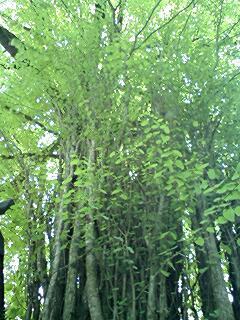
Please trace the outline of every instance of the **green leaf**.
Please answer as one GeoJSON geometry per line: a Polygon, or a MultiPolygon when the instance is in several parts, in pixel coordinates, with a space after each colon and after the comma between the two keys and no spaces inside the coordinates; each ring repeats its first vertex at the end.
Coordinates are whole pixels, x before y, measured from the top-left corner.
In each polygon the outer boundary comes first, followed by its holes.
{"type": "Polygon", "coordinates": [[[120,199],[121,198],[124,200],[128,200],[128,196],[127,195],[123,193],[123,194],[120,195],[120,199]]]}
{"type": "Polygon", "coordinates": [[[164,238],[169,235],[169,231],[163,233],[161,233],[159,237],[159,241],[160,240],[164,238]]]}
{"type": "Polygon", "coordinates": [[[215,169],[209,169],[207,173],[209,178],[209,179],[213,180],[217,178],[216,174],[214,170],[215,169]]]}
{"type": "Polygon", "coordinates": [[[68,177],[64,180],[62,184],[65,185],[66,185],[72,181],[72,176],[70,176],[68,177]]]}
{"type": "Polygon", "coordinates": [[[233,175],[231,180],[234,180],[239,179],[240,175],[239,176],[239,172],[235,172],[234,175],[233,175]]]}
{"type": "Polygon", "coordinates": [[[223,211],[223,215],[225,219],[231,222],[234,222],[235,220],[235,213],[233,209],[232,208],[228,208],[230,209],[227,209],[223,211]]]}
{"type": "Polygon", "coordinates": [[[176,270],[172,262],[170,261],[167,262],[167,263],[172,269],[176,271],[176,270]]]}
{"type": "Polygon", "coordinates": [[[206,230],[210,233],[214,233],[215,231],[216,230],[212,227],[207,227],[207,229],[206,230]]]}
{"type": "Polygon", "coordinates": [[[204,267],[204,268],[199,269],[200,274],[201,274],[205,273],[208,269],[208,267],[204,267]]]}
{"type": "Polygon", "coordinates": [[[236,184],[232,182],[233,183],[229,183],[225,184],[219,189],[217,191],[218,194],[222,194],[229,191],[234,190],[236,188],[236,184]]]}
{"type": "Polygon", "coordinates": [[[116,152],[114,151],[110,153],[109,157],[112,158],[116,155],[116,152]]]}
{"type": "Polygon", "coordinates": [[[203,180],[201,184],[202,191],[203,190],[205,190],[208,186],[208,181],[207,180],[203,180]]]}
{"type": "Polygon", "coordinates": [[[149,120],[147,119],[145,119],[141,121],[141,126],[147,126],[149,124],[149,120]]]}
{"type": "Polygon", "coordinates": [[[203,246],[204,244],[204,239],[202,237],[198,237],[195,241],[196,244],[200,246],[203,246]]]}
{"type": "Polygon", "coordinates": [[[76,159],[72,159],[71,162],[72,165],[78,165],[80,161],[81,160],[74,158],[76,159]]]}
{"type": "Polygon", "coordinates": [[[160,127],[164,132],[164,133],[168,135],[170,132],[169,127],[165,124],[161,125],[160,127]]]}
{"type": "Polygon", "coordinates": [[[236,215],[239,216],[240,216],[240,206],[236,207],[234,210],[236,215]]]}
{"type": "Polygon", "coordinates": [[[193,121],[193,127],[197,128],[199,124],[197,121],[193,121]]]}
{"type": "Polygon", "coordinates": [[[221,216],[216,219],[216,223],[221,225],[226,223],[228,221],[222,216],[221,216]]]}
{"type": "Polygon", "coordinates": [[[115,195],[123,191],[119,188],[117,189],[115,189],[112,193],[112,195],[115,195]]]}
{"type": "Polygon", "coordinates": [[[229,246],[222,243],[221,245],[222,245],[223,250],[224,250],[229,254],[233,253],[232,252],[231,248],[229,246]]]}
{"type": "Polygon", "coordinates": [[[178,157],[176,158],[182,157],[182,153],[178,150],[172,150],[171,153],[174,157],[178,157]]]}
{"type": "Polygon", "coordinates": [[[176,166],[181,169],[184,170],[184,166],[182,161],[178,160],[176,160],[175,163],[176,166]]]}
{"type": "Polygon", "coordinates": [[[133,248],[132,248],[128,246],[127,249],[130,253],[134,254],[134,252],[133,248]]]}
{"type": "Polygon", "coordinates": [[[165,277],[169,277],[170,273],[162,269],[160,269],[160,271],[165,277]]]}
{"type": "Polygon", "coordinates": [[[240,192],[238,191],[233,191],[233,192],[226,196],[225,199],[226,201],[239,200],[240,200],[240,192]]]}
{"type": "Polygon", "coordinates": [[[163,143],[167,143],[169,140],[170,139],[169,136],[165,135],[164,136],[162,133],[161,138],[163,142],[163,143]]]}

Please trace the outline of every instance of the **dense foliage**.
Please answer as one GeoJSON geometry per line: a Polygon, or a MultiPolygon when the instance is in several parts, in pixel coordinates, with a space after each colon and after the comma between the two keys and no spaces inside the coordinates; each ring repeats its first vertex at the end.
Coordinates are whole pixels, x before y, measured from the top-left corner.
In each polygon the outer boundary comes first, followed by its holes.
{"type": "Polygon", "coordinates": [[[239,72],[240,25],[237,10],[239,0],[157,0],[138,1],[134,0],[100,0],[96,2],[77,0],[20,0],[2,9],[0,40],[5,53],[1,55],[0,138],[0,199],[14,198],[16,204],[8,214],[1,218],[1,230],[5,238],[6,319],[63,320],[192,320],[238,320],[240,313],[240,169],[238,148],[240,139],[239,72]]]}

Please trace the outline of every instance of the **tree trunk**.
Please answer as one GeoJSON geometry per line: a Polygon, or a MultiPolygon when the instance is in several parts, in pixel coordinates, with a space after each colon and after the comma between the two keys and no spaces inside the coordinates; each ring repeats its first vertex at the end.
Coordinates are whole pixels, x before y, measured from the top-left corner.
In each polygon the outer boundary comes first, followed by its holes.
{"type": "Polygon", "coordinates": [[[89,150],[89,154],[88,165],[90,182],[91,186],[89,188],[89,210],[86,216],[85,244],[86,246],[86,272],[87,280],[86,284],[88,304],[91,317],[91,320],[103,320],[103,317],[100,298],[99,293],[98,281],[97,268],[96,258],[94,252],[95,247],[96,243],[96,238],[93,209],[94,211],[94,191],[93,189],[95,177],[94,178],[95,155],[95,145],[94,141],[90,141],[88,145],[89,150]]]}
{"type": "MultiPolygon", "coordinates": [[[[0,254],[0,320],[4,320],[5,318],[4,298],[4,276],[3,272],[4,264],[4,253],[3,255],[1,251],[0,254]]],[[[3,243],[3,237],[1,231],[0,234],[0,242],[3,243]]]]}
{"type": "MultiPolygon", "coordinates": [[[[199,271],[203,270],[203,273],[200,277],[199,281],[201,297],[203,305],[203,312],[205,317],[209,319],[213,319],[224,320],[234,320],[233,309],[228,297],[226,286],[223,275],[223,271],[221,267],[221,258],[220,258],[216,243],[215,235],[206,231],[202,230],[201,233],[204,240],[204,244],[203,248],[196,245],[196,252],[198,263],[199,271]]],[[[196,216],[192,219],[195,219],[193,224],[198,228],[205,228],[206,226],[200,223],[204,220],[204,213],[206,202],[203,195],[199,197],[196,210],[196,216]]]]}
{"type": "Polygon", "coordinates": [[[228,269],[230,281],[232,286],[233,306],[235,317],[236,320],[237,320],[240,314],[240,271],[239,273],[240,260],[239,249],[236,242],[236,234],[233,233],[233,225],[230,223],[226,225],[223,225],[222,230],[222,240],[225,245],[229,246],[230,250],[231,248],[231,253],[226,254],[229,265],[228,269]]]}
{"type": "Polygon", "coordinates": [[[161,274],[159,276],[160,280],[159,281],[159,319],[163,320],[167,320],[168,318],[168,312],[167,299],[166,282],[166,277],[161,274]]]}
{"type": "MultiPolygon", "coordinates": [[[[75,318],[75,308],[76,304],[77,286],[78,267],[79,257],[79,249],[81,234],[81,228],[80,219],[77,213],[76,214],[73,235],[71,241],[69,257],[69,262],[66,287],[64,303],[63,320],[74,320],[75,318]]],[[[82,279],[78,280],[82,282],[82,279]]],[[[80,301],[77,302],[80,303],[80,301]]]]}
{"type": "Polygon", "coordinates": [[[157,313],[156,312],[157,307],[156,300],[156,288],[157,290],[156,283],[156,269],[154,265],[152,264],[150,268],[149,282],[148,287],[148,293],[147,312],[147,319],[150,320],[155,320],[156,318],[157,313]]]}
{"type": "Polygon", "coordinates": [[[62,263],[64,259],[64,253],[61,247],[62,245],[61,234],[64,229],[64,222],[63,218],[59,215],[57,222],[57,232],[55,238],[54,259],[51,272],[51,276],[46,297],[43,311],[42,316],[42,320],[61,320],[61,307],[63,302],[61,298],[63,293],[62,294],[59,281],[61,281],[61,269],[62,263]]]}

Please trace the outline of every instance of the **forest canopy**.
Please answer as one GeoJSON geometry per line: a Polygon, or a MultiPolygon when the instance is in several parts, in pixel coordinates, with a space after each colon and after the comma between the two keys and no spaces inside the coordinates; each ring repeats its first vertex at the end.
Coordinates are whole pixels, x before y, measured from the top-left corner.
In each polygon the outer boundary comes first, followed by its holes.
{"type": "Polygon", "coordinates": [[[240,316],[240,170],[239,156],[240,124],[239,88],[240,80],[240,16],[238,0],[101,0],[18,0],[0,2],[0,35],[0,200],[13,199],[15,204],[1,219],[1,231],[5,239],[5,295],[6,319],[30,320],[238,320],[240,316]]]}

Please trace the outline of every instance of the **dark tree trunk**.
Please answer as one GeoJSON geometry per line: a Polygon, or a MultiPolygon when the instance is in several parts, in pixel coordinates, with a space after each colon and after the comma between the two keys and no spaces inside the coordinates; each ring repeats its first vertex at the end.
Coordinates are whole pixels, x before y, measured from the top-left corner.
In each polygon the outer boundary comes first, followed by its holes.
{"type": "Polygon", "coordinates": [[[13,39],[17,39],[16,36],[6,29],[4,27],[0,26],[0,43],[11,56],[14,57],[17,53],[18,51],[16,47],[10,44],[13,39]]]}
{"type": "MultiPolygon", "coordinates": [[[[4,320],[5,316],[4,318],[5,311],[4,304],[4,283],[3,268],[4,256],[1,251],[0,254],[0,320],[4,320]]],[[[3,238],[1,232],[0,235],[0,242],[3,243],[3,238]]],[[[2,246],[1,244],[1,248],[2,250],[2,246]]]]}
{"type": "MultiPolygon", "coordinates": [[[[232,287],[233,305],[234,315],[237,320],[240,314],[240,275],[239,271],[240,261],[240,254],[238,246],[236,242],[236,234],[234,234],[233,230],[233,226],[231,223],[227,223],[229,224],[223,226],[222,229],[222,240],[224,244],[228,246],[231,250],[231,253],[226,254],[229,265],[228,267],[229,271],[229,277],[232,287]]],[[[237,223],[236,226],[237,228],[237,223]]]]}
{"type": "MultiPolygon", "coordinates": [[[[3,272],[4,266],[4,239],[1,232],[0,233],[0,320],[4,320],[5,316],[4,299],[4,276],[3,272]]],[[[15,202],[11,199],[10,199],[0,203],[0,215],[4,214],[14,203],[15,202]]]]}

